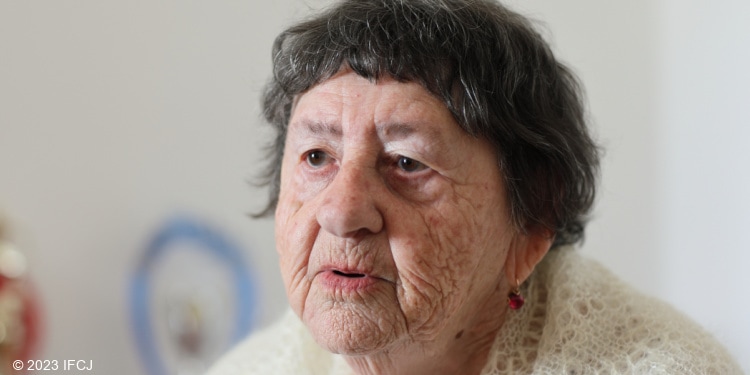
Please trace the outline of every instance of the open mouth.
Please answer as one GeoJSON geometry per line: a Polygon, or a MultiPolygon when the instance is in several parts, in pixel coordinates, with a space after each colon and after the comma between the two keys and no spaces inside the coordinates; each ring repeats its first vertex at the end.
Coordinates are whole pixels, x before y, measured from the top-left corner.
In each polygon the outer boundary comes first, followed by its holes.
{"type": "Polygon", "coordinates": [[[365,276],[364,274],[354,273],[345,273],[338,270],[333,270],[333,272],[335,275],[342,276],[350,278],[361,278],[365,276]]]}

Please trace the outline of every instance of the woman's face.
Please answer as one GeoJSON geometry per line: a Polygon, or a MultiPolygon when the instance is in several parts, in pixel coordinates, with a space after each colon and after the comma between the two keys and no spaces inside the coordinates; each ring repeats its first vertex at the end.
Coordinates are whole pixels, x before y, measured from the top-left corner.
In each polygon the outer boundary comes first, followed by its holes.
{"type": "Polygon", "coordinates": [[[495,152],[487,141],[469,136],[457,124],[445,106],[418,84],[384,79],[375,84],[346,69],[298,97],[290,120],[283,158],[280,195],[276,216],[276,238],[281,268],[290,304],[322,346],[333,352],[345,354],[369,354],[422,342],[445,343],[460,337],[463,330],[474,328],[487,314],[498,315],[509,286],[502,273],[508,250],[519,236],[511,225],[504,187],[495,152]]]}

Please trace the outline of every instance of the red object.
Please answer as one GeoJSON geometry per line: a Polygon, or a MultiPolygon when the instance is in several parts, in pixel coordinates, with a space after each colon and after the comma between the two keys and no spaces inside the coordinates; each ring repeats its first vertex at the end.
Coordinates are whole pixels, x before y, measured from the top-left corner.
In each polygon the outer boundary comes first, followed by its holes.
{"type": "Polygon", "coordinates": [[[41,334],[41,313],[39,310],[39,304],[37,299],[36,292],[28,280],[9,279],[0,274],[0,292],[16,294],[21,303],[18,319],[22,327],[22,335],[19,341],[15,342],[10,346],[4,345],[3,351],[8,350],[10,352],[0,353],[4,356],[10,355],[11,358],[18,359],[24,361],[31,359],[36,352],[41,334]]]}
{"type": "Polygon", "coordinates": [[[511,291],[508,296],[508,303],[510,308],[514,310],[520,309],[524,304],[525,301],[523,297],[517,289],[511,291]]]}

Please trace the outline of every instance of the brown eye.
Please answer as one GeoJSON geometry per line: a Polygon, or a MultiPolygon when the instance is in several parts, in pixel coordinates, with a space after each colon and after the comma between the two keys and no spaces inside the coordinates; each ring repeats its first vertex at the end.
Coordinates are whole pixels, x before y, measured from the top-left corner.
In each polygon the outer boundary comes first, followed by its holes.
{"type": "Polygon", "coordinates": [[[402,156],[398,158],[397,164],[400,169],[406,172],[417,172],[422,170],[426,168],[425,165],[413,159],[406,157],[402,156]]]}
{"type": "Polygon", "coordinates": [[[319,167],[324,165],[327,161],[329,157],[326,153],[320,150],[314,150],[307,153],[306,159],[308,164],[313,167],[319,167]]]}

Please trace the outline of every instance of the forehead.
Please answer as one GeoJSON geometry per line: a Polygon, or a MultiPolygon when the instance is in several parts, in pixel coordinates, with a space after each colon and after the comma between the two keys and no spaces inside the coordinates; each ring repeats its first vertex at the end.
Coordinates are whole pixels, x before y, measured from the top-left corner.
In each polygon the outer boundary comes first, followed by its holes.
{"type": "Polygon", "coordinates": [[[352,130],[352,126],[359,128],[365,124],[373,125],[375,130],[382,136],[406,136],[416,132],[428,134],[463,132],[444,103],[416,82],[400,82],[388,77],[373,82],[348,70],[344,70],[296,97],[289,128],[302,126],[317,133],[325,133],[336,135],[352,130]]]}

